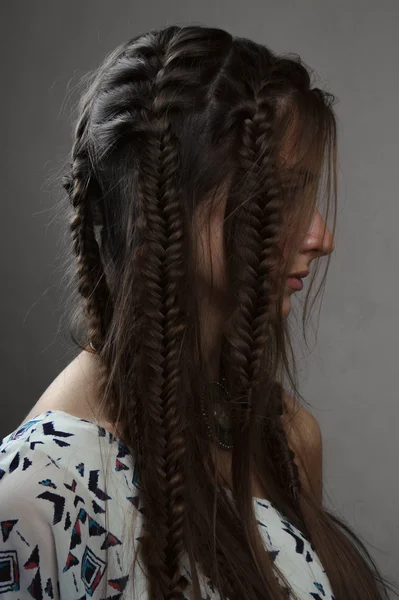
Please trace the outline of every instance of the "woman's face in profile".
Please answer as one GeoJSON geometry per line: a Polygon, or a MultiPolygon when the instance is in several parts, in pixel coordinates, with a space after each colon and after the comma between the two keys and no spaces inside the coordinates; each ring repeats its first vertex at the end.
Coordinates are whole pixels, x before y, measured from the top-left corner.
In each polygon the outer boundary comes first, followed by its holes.
{"type": "MultiPolygon", "coordinates": [[[[292,277],[287,278],[282,310],[283,318],[287,317],[291,308],[290,298],[292,294],[300,291],[303,286],[302,278],[309,274],[311,262],[318,257],[326,256],[334,250],[334,240],[330,231],[326,226],[319,210],[316,210],[308,230],[301,243],[289,272],[292,277]]],[[[213,289],[217,298],[219,291],[222,298],[225,287],[225,258],[223,248],[223,210],[213,215],[209,228],[199,226],[197,231],[200,241],[200,259],[197,267],[202,283],[206,282],[210,285],[212,272],[213,289]]]]}
{"type": "Polygon", "coordinates": [[[283,317],[286,318],[290,312],[291,306],[290,299],[292,294],[301,290],[303,286],[302,279],[309,274],[311,262],[316,258],[329,255],[334,249],[334,239],[329,229],[327,228],[319,210],[317,209],[314,214],[310,227],[303,240],[289,272],[292,277],[288,277],[286,287],[283,304],[283,317]]]}

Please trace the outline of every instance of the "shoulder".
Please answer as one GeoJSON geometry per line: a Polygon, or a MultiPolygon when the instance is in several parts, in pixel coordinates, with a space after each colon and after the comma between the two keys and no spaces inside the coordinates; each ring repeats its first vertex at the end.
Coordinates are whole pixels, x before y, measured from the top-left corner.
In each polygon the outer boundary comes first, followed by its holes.
{"type": "Polygon", "coordinates": [[[44,452],[28,448],[31,443],[24,444],[22,432],[8,443],[4,440],[0,447],[0,520],[3,534],[0,538],[0,551],[3,569],[0,591],[0,598],[4,592],[6,598],[14,596],[14,592],[19,592],[16,597],[29,597],[34,591],[38,593],[37,597],[43,597],[42,581],[47,582],[47,591],[57,594],[57,556],[53,549],[55,543],[53,521],[57,519],[60,512],[63,508],[57,500],[53,487],[54,476],[47,471],[49,459],[44,452]]]}
{"type": "Polygon", "coordinates": [[[323,449],[321,428],[315,416],[302,405],[285,391],[284,398],[284,412],[282,416],[283,425],[286,432],[288,442],[290,447],[295,453],[295,461],[298,467],[302,486],[306,488],[316,499],[321,505],[322,501],[322,469],[323,449]]]}
{"type": "MultiPolygon", "coordinates": [[[[54,547],[54,524],[64,510],[64,496],[59,494],[61,468],[57,461],[58,455],[51,450],[50,444],[45,442],[39,431],[42,416],[27,422],[3,438],[0,447],[0,522],[4,525],[0,548],[1,552],[15,555],[15,560],[27,562],[32,554],[32,563],[36,560],[32,553],[39,543],[45,549],[54,547]]],[[[48,560],[53,560],[49,555],[48,560]]]]}
{"type": "Polygon", "coordinates": [[[26,496],[27,491],[36,499],[46,490],[55,489],[60,480],[66,472],[68,463],[71,457],[73,433],[63,428],[56,428],[51,415],[48,411],[26,421],[15,430],[4,437],[0,446],[0,496],[3,501],[7,490],[11,486],[15,491],[14,497],[18,497],[21,502],[30,501],[26,496]]]}
{"type": "MultiPolygon", "coordinates": [[[[69,487],[74,488],[81,477],[79,466],[83,456],[93,463],[97,463],[97,454],[91,451],[94,446],[84,428],[84,422],[76,419],[76,423],[68,420],[67,415],[57,414],[47,411],[25,422],[11,433],[4,437],[0,446],[0,513],[3,517],[7,503],[11,510],[22,516],[25,507],[35,511],[39,517],[54,526],[55,510],[59,517],[74,499],[74,494],[68,494],[69,487]]],[[[85,488],[81,483],[80,487],[83,493],[85,488]]]]}
{"type": "MultiPolygon", "coordinates": [[[[24,565],[19,574],[19,589],[23,596],[31,589],[33,572],[40,565],[40,575],[36,571],[38,592],[57,595],[57,585],[60,597],[70,597],[70,591],[75,589],[77,598],[87,593],[94,598],[101,598],[107,594],[98,586],[109,558],[110,570],[117,578],[121,574],[118,565],[119,552],[122,556],[132,539],[125,535],[125,517],[129,508],[135,516],[136,526],[140,526],[137,494],[132,483],[133,474],[124,449],[106,432],[90,423],[69,415],[48,411],[25,423],[3,439],[0,448],[0,519],[3,531],[0,541],[0,554],[10,560],[10,574],[17,573],[18,565],[24,565]],[[102,459],[108,456],[112,463],[106,469],[110,474],[106,485],[102,459]],[[100,452],[98,441],[102,443],[111,452],[100,452]],[[108,520],[104,517],[108,508],[108,520]]],[[[7,585],[3,582],[2,590],[14,590],[11,578],[7,585]]]]}
{"type": "Polygon", "coordinates": [[[292,396],[285,392],[284,395],[284,412],[282,417],[284,426],[292,439],[294,441],[302,447],[310,447],[319,448],[322,441],[321,431],[320,426],[315,416],[309,411],[292,396]]]}

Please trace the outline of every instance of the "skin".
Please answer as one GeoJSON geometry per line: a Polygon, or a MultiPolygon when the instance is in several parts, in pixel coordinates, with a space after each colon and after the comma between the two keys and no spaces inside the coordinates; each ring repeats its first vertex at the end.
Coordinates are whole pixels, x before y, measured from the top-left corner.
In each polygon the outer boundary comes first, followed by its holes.
{"type": "MultiPolygon", "coordinates": [[[[59,410],[89,420],[96,422],[119,437],[117,427],[103,418],[98,412],[98,403],[96,399],[97,357],[90,352],[83,351],[55,378],[42,395],[21,424],[48,410],[59,410]]],[[[204,344],[207,351],[210,378],[218,377],[215,367],[219,359],[218,342],[223,316],[223,288],[224,274],[223,267],[224,259],[221,249],[221,227],[223,220],[223,204],[211,222],[210,239],[204,230],[199,227],[200,239],[211,252],[201,252],[198,267],[198,285],[202,300],[202,316],[204,320],[204,344]],[[207,282],[212,266],[216,293],[211,296],[207,282]]],[[[322,442],[320,428],[317,420],[291,397],[287,393],[284,400],[285,414],[281,417],[286,431],[289,444],[296,454],[296,460],[299,470],[302,485],[313,494],[317,502],[322,502],[322,442]],[[299,454],[307,458],[301,461],[299,454]]],[[[294,261],[290,273],[308,270],[311,263],[315,258],[328,255],[334,248],[334,241],[319,212],[317,211],[294,261]]],[[[230,482],[231,464],[231,452],[213,447],[215,460],[225,481],[230,482]]],[[[283,305],[284,317],[288,316],[291,306],[291,296],[295,291],[287,285],[283,305]]],[[[256,497],[268,497],[254,475],[252,493],[256,497]]]]}
{"type": "MultiPolygon", "coordinates": [[[[326,256],[332,253],[334,249],[334,240],[330,231],[326,226],[324,221],[318,209],[314,215],[311,225],[307,234],[303,241],[294,263],[290,271],[292,273],[302,272],[310,269],[311,262],[316,258],[326,256]]],[[[283,304],[283,316],[287,317],[291,308],[291,297],[294,292],[287,284],[287,289],[283,304]]]]}

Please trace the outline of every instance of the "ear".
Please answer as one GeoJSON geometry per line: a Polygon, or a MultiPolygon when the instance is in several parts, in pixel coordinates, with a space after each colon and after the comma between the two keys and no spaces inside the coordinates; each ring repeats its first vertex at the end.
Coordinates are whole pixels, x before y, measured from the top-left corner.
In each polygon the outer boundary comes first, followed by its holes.
{"type": "Polygon", "coordinates": [[[322,463],[323,457],[322,436],[320,427],[317,419],[291,396],[285,392],[284,395],[284,412],[281,418],[286,433],[289,446],[295,453],[295,458],[294,460],[298,467],[301,484],[315,499],[318,504],[322,505],[323,482],[322,484],[322,463]]]}

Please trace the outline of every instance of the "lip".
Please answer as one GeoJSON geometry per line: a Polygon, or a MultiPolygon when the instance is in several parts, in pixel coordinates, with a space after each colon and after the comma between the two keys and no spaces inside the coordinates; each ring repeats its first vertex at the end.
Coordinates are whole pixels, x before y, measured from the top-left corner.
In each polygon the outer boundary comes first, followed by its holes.
{"type": "Polygon", "coordinates": [[[303,282],[301,278],[300,277],[292,276],[290,277],[288,277],[287,281],[289,286],[293,289],[299,291],[303,289],[303,282]]]}
{"type": "Polygon", "coordinates": [[[309,275],[309,271],[304,271],[302,272],[294,273],[287,278],[288,285],[293,289],[297,291],[299,291],[303,289],[303,278],[307,277],[309,275]]]}

